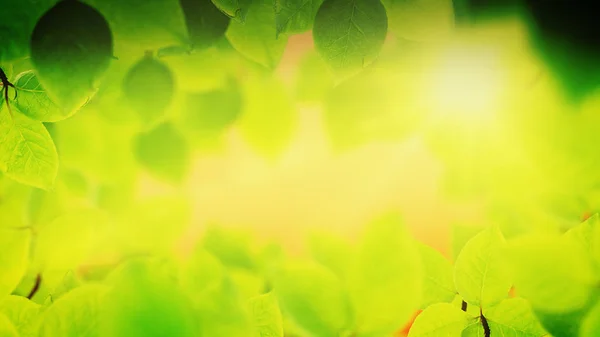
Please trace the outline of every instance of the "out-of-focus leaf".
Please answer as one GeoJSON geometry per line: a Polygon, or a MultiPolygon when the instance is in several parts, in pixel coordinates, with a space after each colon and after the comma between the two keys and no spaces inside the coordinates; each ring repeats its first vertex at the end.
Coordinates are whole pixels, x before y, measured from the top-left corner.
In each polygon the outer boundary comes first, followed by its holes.
{"type": "Polygon", "coordinates": [[[507,266],[504,260],[503,254],[505,246],[505,239],[497,226],[488,228],[471,239],[465,246],[459,255],[456,261],[454,271],[454,281],[459,294],[464,298],[467,303],[483,308],[488,308],[500,302],[507,297],[512,284],[512,279],[510,275],[510,270],[507,266]]]}
{"type": "Polygon", "coordinates": [[[250,6],[257,0],[212,0],[216,7],[226,14],[231,18],[236,19],[234,20],[241,23],[245,23],[246,18],[250,9],[250,6]]]}
{"type": "Polygon", "coordinates": [[[403,325],[419,307],[422,299],[422,277],[423,270],[418,250],[407,229],[400,215],[395,213],[390,213],[376,218],[370,222],[363,235],[356,259],[352,266],[348,284],[356,315],[356,322],[360,322],[359,333],[363,335],[392,333],[403,325]]]}
{"type": "Polygon", "coordinates": [[[584,337],[589,337],[598,336],[600,333],[600,301],[591,309],[585,318],[581,322],[580,332],[579,336],[584,337]]]}
{"type": "Polygon", "coordinates": [[[16,329],[20,337],[37,337],[39,316],[40,312],[40,305],[35,303],[24,297],[20,296],[11,295],[0,299],[0,314],[4,314],[11,322],[16,329]]]}
{"type": "Polygon", "coordinates": [[[455,261],[468,241],[482,231],[482,228],[477,226],[470,226],[456,224],[452,226],[451,232],[452,252],[455,261]]]}
{"type": "Polygon", "coordinates": [[[334,86],[334,77],[327,65],[316,51],[311,51],[304,56],[300,62],[298,68],[298,76],[295,84],[296,94],[296,98],[300,101],[309,101],[320,102],[334,86]]]}
{"type": "Polygon", "coordinates": [[[524,237],[513,240],[506,251],[506,255],[513,267],[515,284],[520,296],[530,301],[533,307],[548,313],[562,313],[576,310],[585,306],[588,302],[597,281],[593,267],[582,246],[571,240],[567,240],[563,237],[544,235],[529,235],[524,237]]]}
{"type": "Polygon", "coordinates": [[[309,237],[309,241],[310,253],[317,262],[328,268],[332,271],[341,279],[345,279],[348,275],[347,275],[356,253],[354,247],[348,242],[338,237],[331,234],[321,233],[315,233],[309,237]]]}
{"type": "Polygon", "coordinates": [[[244,232],[227,230],[216,226],[212,226],[206,231],[202,240],[203,247],[209,252],[218,258],[224,265],[252,270],[256,267],[253,254],[251,250],[251,237],[244,232]]]}
{"type": "Polygon", "coordinates": [[[44,313],[40,324],[39,335],[41,337],[61,336],[70,337],[95,337],[100,336],[98,318],[101,302],[108,289],[107,287],[100,285],[86,285],[70,292],[53,303],[44,313]]]}
{"type": "Polygon", "coordinates": [[[19,284],[22,278],[26,272],[29,264],[29,259],[31,239],[31,231],[21,229],[21,230],[9,228],[0,228],[0,247],[3,247],[0,251],[0,266],[2,266],[2,271],[0,274],[0,296],[9,295],[19,284]]]}
{"type": "Polygon", "coordinates": [[[453,5],[453,0],[384,0],[383,3],[386,8],[389,21],[389,30],[398,38],[417,41],[439,41],[448,37],[455,27],[453,5]]]}
{"type": "Polygon", "coordinates": [[[298,326],[312,336],[336,336],[349,328],[353,318],[351,304],[339,279],[331,272],[320,265],[302,262],[290,262],[279,271],[274,280],[274,290],[284,313],[287,313],[298,326]]]}
{"type": "Polygon", "coordinates": [[[0,313],[0,336],[7,337],[19,337],[19,335],[16,329],[10,321],[4,314],[0,313]]]}
{"type": "Polygon", "coordinates": [[[189,39],[194,48],[202,49],[213,45],[219,38],[223,37],[230,23],[230,18],[220,11],[211,0],[179,0],[185,19],[189,39]]]}
{"type": "Polygon", "coordinates": [[[189,146],[186,140],[174,126],[169,122],[161,124],[147,132],[140,133],[136,139],[134,145],[135,157],[142,166],[155,175],[170,182],[178,183],[185,179],[190,166],[191,156],[189,146]]]}

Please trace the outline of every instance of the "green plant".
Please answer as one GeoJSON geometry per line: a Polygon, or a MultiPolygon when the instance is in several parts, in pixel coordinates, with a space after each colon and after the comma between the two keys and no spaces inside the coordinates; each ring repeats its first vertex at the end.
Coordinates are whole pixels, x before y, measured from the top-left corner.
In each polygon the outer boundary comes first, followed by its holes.
{"type": "MultiPolygon", "coordinates": [[[[574,102],[563,69],[537,77],[545,59],[532,58],[536,48],[523,52],[529,30],[543,41],[545,22],[525,21],[512,8],[502,13],[506,21],[496,27],[496,15],[475,1],[423,0],[5,0],[0,11],[0,299],[0,336],[258,336],[389,337],[407,325],[407,336],[456,336],[593,337],[599,331],[600,219],[597,214],[580,223],[581,215],[599,211],[598,155],[599,127],[597,81],[592,76],[574,102]],[[369,221],[355,243],[327,232],[313,233],[305,239],[306,253],[293,256],[281,242],[266,244],[252,235],[215,224],[206,230],[187,255],[179,250],[200,210],[190,199],[192,162],[198,157],[220,153],[238,138],[268,166],[282,163],[305,115],[300,103],[317,105],[334,155],[366,145],[420,138],[444,166],[443,191],[449,199],[482,200],[487,226],[454,226],[452,234],[453,259],[414,239],[400,214],[391,211],[369,221]],[[315,43],[293,68],[297,76],[286,78],[286,51],[302,33],[315,43]],[[506,81],[491,103],[484,100],[494,81],[506,81]],[[437,96],[436,83],[451,94],[437,96]],[[157,190],[144,189],[149,180],[157,190]]],[[[558,58],[574,56],[566,48],[558,58]]],[[[528,13],[541,21],[541,11],[528,13]]]]}

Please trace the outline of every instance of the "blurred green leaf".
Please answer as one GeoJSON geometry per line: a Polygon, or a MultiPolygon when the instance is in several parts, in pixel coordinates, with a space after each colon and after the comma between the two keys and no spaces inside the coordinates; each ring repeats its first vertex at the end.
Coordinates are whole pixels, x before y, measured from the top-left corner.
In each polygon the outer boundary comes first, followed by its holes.
{"type": "Polygon", "coordinates": [[[457,294],[454,283],[453,267],[450,263],[441,253],[430,247],[419,242],[417,246],[419,250],[423,267],[423,296],[421,308],[424,309],[433,304],[443,302],[449,302],[453,300],[457,294]]]}
{"type": "Polygon", "coordinates": [[[11,117],[7,111],[0,108],[0,143],[2,143],[2,147],[0,147],[0,169],[9,177],[19,182],[36,187],[44,189],[50,189],[54,184],[58,171],[58,157],[55,146],[48,132],[41,122],[35,121],[23,116],[16,114],[11,117]]]}
{"type": "Polygon", "coordinates": [[[582,320],[580,328],[580,332],[579,336],[584,337],[589,337],[598,336],[600,333],[600,302],[598,302],[589,312],[586,317],[582,320]]]}
{"type": "Polygon", "coordinates": [[[111,277],[112,288],[106,295],[101,307],[101,311],[99,316],[101,336],[129,337],[146,336],[144,337],[174,335],[184,337],[197,335],[193,309],[192,304],[177,284],[170,269],[170,264],[161,262],[157,260],[137,259],[128,262],[122,266],[111,277]]]}
{"type": "Polygon", "coordinates": [[[108,289],[107,287],[100,285],[87,285],[72,291],[59,299],[55,302],[44,312],[40,326],[39,335],[41,337],[61,336],[68,337],[93,337],[100,336],[99,329],[98,315],[100,308],[100,304],[108,289]]]}
{"type": "Polygon", "coordinates": [[[311,50],[299,61],[296,83],[295,82],[296,98],[301,101],[321,102],[327,94],[334,86],[334,77],[329,68],[320,55],[313,50],[311,50]]]}
{"type": "Polygon", "coordinates": [[[311,255],[315,261],[326,267],[336,274],[341,279],[345,279],[347,276],[356,253],[355,249],[350,243],[339,237],[328,233],[313,233],[309,238],[309,242],[308,243],[311,255]]]}
{"type": "Polygon", "coordinates": [[[16,329],[10,321],[4,314],[0,313],[0,336],[7,337],[19,337],[19,335],[16,329]]]}
{"type": "Polygon", "coordinates": [[[149,131],[140,133],[134,141],[134,151],[136,160],[150,172],[160,178],[175,183],[179,183],[185,179],[188,172],[191,160],[191,155],[188,143],[172,123],[168,122],[159,125],[149,131]]]}
{"type": "Polygon", "coordinates": [[[244,23],[237,21],[232,21],[226,33],[226,36],[232,46],[248,59],[261,65],[269,69],[274,69],[279,63],[283,55],[287,42],[287,36],[277,36],[273,3],[267,0],[254,0],[249,8],[244,23]]]}
{"type": "Polygon", "coordinates": [[[290,261],[277,274],[274,281],[274,290],[284,314],[289,316],[308,335],[318,337],[336,336],[350,327],[353,318],[350,301],[339,279],[330,271],[319,265],[311,263],[290,261]]]}
{"type": "Polygon", "coordinates": [[[533,307],[549,313],[564,313],[582,308],[588,302],[597,281],[595,275],[593,267],[585,253],[585,249],[571,240],[567,240],[563,237],[546,235],[529,235],[513,240],[510,244],[506,253],[514,271],[515,281],[515,287],[519,290],[519,295],[530,301],[533,307]]]}
{"type": "Polygon", "coordinates": [[[386,8],[389,25],[389,30],[398,38],[417,41],[440,41],[446,39],[455,28],[455,24],[453,6],[453,0],[385,0],[382,1],[386,8]]]}
{"type": "Polygon", "coordinates": [[[26,272],[29,264],[29,259],[31,239],[31,231],[23,229],[0,228],[0,247],[3,247],[0,251],[0,266],[2,266],[2,271],[0,274],[0,296],[11,294],[14,289],[18,286],[22,278],[26,272]]]}
{"type": "Polygon", "coordinates": [[[443,303],[438,303],[430,306],[418,315],[410,329],[408,337],[423,337],[446,336],[460,336],[461,332],[466,328],[469,323],[475,319],[459,309],[449,304],[443,303]]]}
{"type": "Polygon", "coordinates": [[[401,327],[419,307],[422,299],[422,284],[423,272],[419,252],[406,227],[400,215],[395,213],[390,213],[378,217],[369,223],[363,235],[355,262],[353,263],[348,285],[356,314],[356,322],[360,323],[359,327],[361,335],[380,334],[389,334],[401,327]]]}
{"type": "Polygon", "coordinates": [[[251,250],[251,238],[246,232],[229,230],[221,227],[211,226],[204,234],[202,241],[203,247],[209,252],[219,259],[226,266],[241,268],[251,270],[256,267],[253,254],[251,250]]]}
{"type": "Polygon", "coordinates": [[[505,240],[500,231],[496,226],[488,228],[471,239],[465,246],[456,260],[454,272],[454,280],[459,294],[464,298],[467,303],[483,308],[489,308],[506,298],[512,285],[512,279],[502,254],[505,247],[505,240]]]}
{"type": "Polygon", "coordinates": [[[371,63],[378,56],[386,37],[388,22],[385,6],[378,0],[325,0],[320,7],[316,15],[313,28],[313,36],[316,49],[332,69],[341,76],[352,75],[371,63]]]}
{"type": "Polygon", "coordinates": [[[255,330],[255,337],[283,337],[284,333],[281,313],[276,296],[272,292],[252,298],[249,304],[255,330]]]}
{"type": "Polygon", "coordinates": [[[40,310],[40,305],[33,302],[24,297],[20,296],[11,295],[0,299],[0,313],[6,316],[16,329],[20,337],[38,337],[38,325],[40,310]]]}

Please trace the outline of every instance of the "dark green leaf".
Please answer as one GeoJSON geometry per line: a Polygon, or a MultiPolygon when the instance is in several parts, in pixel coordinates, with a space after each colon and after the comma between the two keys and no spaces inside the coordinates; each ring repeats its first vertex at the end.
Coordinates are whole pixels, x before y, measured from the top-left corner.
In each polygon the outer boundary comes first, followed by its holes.
{"type": "Polygon", "coordinates": [[[189,38],[193,48],[203,49],[213,45],[216,41],[224,35],[230,23],[230,19],[218,9],[211,0],[178,0],[181,6],[184,14],[189,38]]]}
{"type": "Polygon", "coordinates": [[[224,13],[230,17],[241,23],[245,23],[248,13],[250,6],[257,2],[260,2],[260,0],[212,0],[216,7],[220,9],[224,13]]]}
{"type": "Polygon", "coordinates": [[[379,0],[325,0],[319,9],[316,16],[313,29],[313,35],[316,49],[334,71],[343,76],[352,75],[371,63],[377,57],[386,37],[388,21],[385,8],[379,0]]]}
{"type": "Polygon", "coordinates": [[[317,12],[323,1],[324,0],[274,0],[275,6],[275,15],[277,34],[286,33],[294,34],[297,33],[302,33],[311,29],[317,12]]]}

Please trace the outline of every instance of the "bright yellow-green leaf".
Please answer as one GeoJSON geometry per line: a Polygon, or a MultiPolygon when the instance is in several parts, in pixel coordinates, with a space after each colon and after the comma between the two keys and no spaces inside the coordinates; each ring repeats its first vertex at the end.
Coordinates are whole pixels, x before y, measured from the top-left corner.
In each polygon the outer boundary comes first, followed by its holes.
{"type": "Polygon", "coordinates": [[[203,234],[202,243],[205,249],[219,259],[223,264],[227,266],[248,269],[253,269],[255,265],[253,254],[251,250],[251,237],[245,232],[228,230],[222,227],[212,226],[203,234]]]}
{"type": "Polygon", "coordinates": [[[255,337],[283,337],[284,335],[283,323],[280,308],[276,297],[272,292],[252,298],[250,301],[250,310],[255,330],[255,337]]]}
{"type": "Polygon", "coordinates": [[[107,292],[108,288],[101,285],[86,285],[70,292],[53,303],[43,314],[39,332],[39,337],[52,337],[56,336],[73,337],[96,337],[100,336],[98,318],[99,312],[103,298],[107,292]]]}
{"type": "Polygon", "coordinates": [[[434,249],[419,242],[418,246],[423,266],[423,298],[421,304],[421,308],[426,308],[433,304],[441,302],[449,302],[453,300],[457,293],[454,284],[453,271],[453,267],[447,259],[434,249]]]}
{"type": "Polygon", "coordinates": [[[53,141],[47,130],[41,122],[32,120],[13,111],[12,118],[7,109],[0,108],[0,150],[0,169],[9,177],[21,183],[44,189],[50,189],[54,184],[58,171],[58,155],[53,141]]]}
{"type": "Polygon", "coordinates": [[[78,110],[73,110],[69,111],[62,108],[52,101],[38,80],[34,71],[27,71],[17,75],[13,83],[18,93],[16,100],[12,104],[17,110],[32,119],[44,122],[56,122],[68,118],[78,110]]]}
{"type": "Polygon", "coordinates": [[[232,21],[225,35],[234,48],[247,58],[270,69],[274,69],[278,64],[282,56],[287,43],[287,36],[283,35],[277,36],[275,21],[275,14],[272,2],[265,0],[255,0],[250,6],[244,23],[237,21],[232,21]]]}
{"type": "Polygon", "coordinates": [[[420,313],[415,320],[409,331],[408,337],[439,337],[441,336],[456,337],[460,336],[462,332],[475,318],[470,316],[456,307],[452,305],[444,303],[438,303],[430,306],[420,313]]]}
{"type": "Polygon", "coordinates": [[[9,295],[18,286],[28,267],[29,263],[29,258],[31,239],[31,231],[27,230],[20,230],[9,228],[0,228],[0,247],[2,247],[0,251],[0,264],[2,272],[0,274],[0,296],[9,295]]]}
{"type": "Polygon", "coordinates": [[[284,313],[288,315],[297,325],[311,335],[317,337],[336,336],[349,327],[352,321],[351,305],[349,300],[340,280],[330,271],[319,265],[306,262],[289,262],[276,276],[274,282],[274,290],[284,313]]]}
{"type": "Polygon", "coordinates": [[[0,298],[0,314],[3,314],[10,320],[17,331],[20,337],[37,337],[39,316],[40,312],[40,305],[35,303],[24,297],[20,296],[11,295],[4,298],[0,298]]]}
{"type": "Polygon", "coordinates": [[[19,337],[19,335],[16,329],[10,321],[4,314],[0,313],[0,336],[5,337],[19,337]]]}
{"type": "Polygon", "coordinates": [[[515,286],[521,296],[529,300],[534,308],[550,313],[562,313],[582,308],[589,300],[595,285],[597,282],[593,267],[581,245],[559,236],[541,235],[531,235],[513,240],[505,254],[510,261],[514,271],[515,286]]]}
{"type": "Polygon", "coordinates": [[[313,258],[319,263],[333,271],[341,279],[345,279],[354,260],[355,250],[351,244],[343,239],[328,233],[314,233],[309,239],[310,252],[313,258]]]}
{"type": "Polygon", "coordinates": [[[400,328],[411,316],[421,303],[422,297],[422,267],[419,252],[406,227],[400,215],[395,213],[390,213],[381,216],[371,221],[363,234],[356,259],[352,266],[352,270],[349,280],[349,286],[356,316],[356,322],[360,322],[359,333],[367,335],[372,334],[386,334],[391,333],[400,328]]]}
{"type": "Polygon", "coordinates": [[[483,313],[490,325],[491,334],[496,335],[518,337],[542,337],[548,334],[540,324],[531,307],[528,301],[521,298],[511,298],[503,301],[497,305],[489,309],[484,309],[483,313]]]}
{"type": "Polygon", "coordinates": [[[505,263],[503,255],[505,244],[505,240],[498,228],[494,226],[487,229],[472,238],[464,247],[456,260],[454,272],[454,278],[457,291],[464,298],[467,303],[483,308],[488,308],[498,303],[507,297],[512,284],[512,279],[510,276],[510,270],[505,263]]]}
{"type": "Polygon", "coordinates": [[[209,288],[213,287],[221,283],[225,274],[225,269],[221,263],[216,257],[209,253],[201,246],[197,246],[188,260],[186,260],[181,270],[181,279],[183,288],[188,292],[193,300],[196,300],[198,294],[209,288]]]}
{"type": "Polygon", "coordinates": [[[580,331],[580,335],[578,336],[585,337],[594,337],[600,335],[600,301],[592,308],[584,319],[581,324],[580,331]]]}

